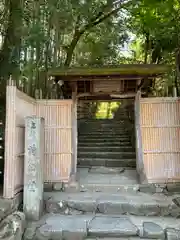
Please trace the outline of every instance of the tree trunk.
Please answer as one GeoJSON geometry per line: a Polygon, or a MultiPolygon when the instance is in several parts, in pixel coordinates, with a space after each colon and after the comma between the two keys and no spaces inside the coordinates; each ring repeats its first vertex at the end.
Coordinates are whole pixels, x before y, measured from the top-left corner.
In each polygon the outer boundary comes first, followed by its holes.
{"type": "Polygon", "coordinates": [[[22,10],[23,4],[22,0],[9,0],[8,9],[9,16],[8,19],[8,23],[4,40],[1,52],[0,53],[0,70],[1,68],[0,75],[0,79],[4,86],[6,85],[5,83],[7,79],[8,79],[10,75],[17,76],[17,71],[19,67],[20,54],[21,42],[22,19],[22,10]]]}
{"type": "Polygon", "coordinates": [[[177,92],[177,96],[179,96],[179,90],[178,86],[180,82],[180,48],[178,48],[175,54],[176,64],[176,72],[175,85],[177,92]]]}
{"type": "Polygon", "coordinates": [[[81,37],[81,35],[84,33],[81,33],[81,32],[77,30],[78,31],[75,31],[73,38],[70,45],[67,50],[67,53],[64,65],[65,67],[69,67],[71,63],[74,51],[78,42],[81,37]]]}

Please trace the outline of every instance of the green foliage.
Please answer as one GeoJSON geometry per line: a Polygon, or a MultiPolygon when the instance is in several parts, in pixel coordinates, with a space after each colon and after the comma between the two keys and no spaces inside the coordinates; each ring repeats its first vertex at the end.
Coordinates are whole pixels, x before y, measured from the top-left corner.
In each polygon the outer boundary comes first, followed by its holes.
{"type": "MultiPolygon", "coordinates": [[[[76,66],[99,66],[111,64],[128,63],[142,63],[147,61],[149,63],[160,63],[172,65],[172,72],[164,81],[157,80],[158,84],[154,83],[154,87],[158,86],[162,84],[164,89],[175,85],[179,86],[180,78],[179,70],[180,68],[180,37],[180,2],[177,0],[135,0],[123,1],[122,6],[119,4],[114,5],[115,0],[41,0],[37,1],[30,0],[18,1],[23,3],[23,15],[22,20],[19,25],[21,37],[21,47],[20,56],[16,48],[10,46],[8,50],[9,52],[8,61],[14,61],[16,66],[20,66],[20,70],[16,76],[21,80],[21,85],[28,85],[27,89],[32,92],[32,86],[37,87],[48,88],[47,79],[41,79],[41,71],[47,72],[50,67],[64,66],[69,56],[69,64],[76,66]],[[129,47],[132,54],[129,56],[123,56],[121,50],[124,44],[128,42],[132,33],[135,36],[129,47]],[[94,23],[115,9],[119,9],[111,15],[94,25],[94,23]]],[[[9,3],[13,0],[0,0],[0,34],[2,38],[0,55],[3,51],[3,46],[4,40],[10,38],[7,34],[10,12],[9,3]]],[[[14,16],[19,16],[16,7],[14,16]]],[[[17,25],[15,30],[18,32],[17,25]]]]}
{"type": "Polygon", "coordinates": [[[180,77],[178,77],[180,66],[180,59],[178,56],[180,52],[180,2],[176,0],[141,0],[131,8],[129,8],[129,13],[130,17],[127,25],[130,30],[135,34],[136,38],[131,47],[133,51],[132,57],[139,62],[143,62],[147,53],[147,59],[149,63],[155,63],[168,64],[172,66],[172,71],[169,76],[161,80],[157,80],[157,81],[153,83],[153,92],[159,89],[159,87],[156,87],[162,85],[160,89],[165,89],[163,94],[161,90],[161,95],[167,95],[167,88],[171,88],[171,90],[173,86],[179,87],[180,77]],[[177,78],[178,78],[178,82],[176,82],[177,78]]]}
{"type": "Polygon", "coordinates": [[[119,107],[121,103],[119,102],[101,102],[99,103],[95,116],[96,114],[96,119],[112,119],[113,117],[113,115],[119,107]]]}
{"type": "MultiPolygon", "coordinates": [[[[94,65],[100,65],[112,63],[118,63],[119,59],[118,58],[120,48],[128,38],[125,26],[125,20],[121,13],[120,9],[97,24],[93,25],[96,20],[108,13],[119,7],[119,4],[114,5],[114,0],[41,0],[37,1],[29,0],[23,0],[23,16],[20,27],[21,29],[21,49],[20,60],[18,56],[15,57],[20,63],[19,79],[28,79],[28,84],[39,85],[33,81],[40,81],[39,76],[41,71],[48,71],[49,68],[64,65],[67,59],[68,53],[70,57],[69,64],[79,66],[94,65]],[[69,54],[72,42],[81,30],[85,29],[79,38],[72,50],[72,54],[69,54]],[[91,22],[93,24],[88,26],[91,22]]],[[[4,39],[9,37],[5,31],[7,26],[8,21],[5,21],[5,16],[8,19],[9,6],[4,4],[9,1],[0,0],[0,10],[1,16],[4,16],[4,22],[0,20],[0,34],[4,33],[4,39]]],[[[43,84],[47,86],[46,81],[43,84]]],[[[17,9],[13,9],[14,13],[17,9]]]]}

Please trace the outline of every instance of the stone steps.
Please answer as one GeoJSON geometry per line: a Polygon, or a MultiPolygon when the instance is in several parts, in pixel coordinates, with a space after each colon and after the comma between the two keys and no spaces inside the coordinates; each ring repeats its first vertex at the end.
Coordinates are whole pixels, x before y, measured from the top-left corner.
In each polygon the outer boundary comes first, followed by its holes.
{"type": "Polygon", "coordinates": [[[81,129],[83,129],[83,132],[89,132],[89,129],[93,130],[91,131],[96,131],[100,132],[104,131],[108,132],[109,131],[115,131],[120,132],[127,131],[129,127],[127,123],[125,124],[117,124],[111,125],[95,124],[97,125],[93,124],[95,125],[90,124],[86,124],[85,126],[85,123],[83,127],[81,124],[81,129]]]}
{"type": "Polygon", "coordinates": [[[108,124],[98,123],[98,122],[91,124],[93,123],[88,123],[88,122],[84,124],[84,130],[87,126],[89,128],[98,130],[102,129],[109,130],[107,129],[112,129],[123,130],[126,125],[127,127],[127,124],[125,120],[123,123],[117,122],[119,123],[113,123],[115,124],[111,123],[110,124],[106,123],[108,124]]]}
{"type": "Polygon", "coordinates": [[[113,142],[111,141],[112,142],[107,141],[101,142],[90,142],[86,140],[85,142],[83,141],[79,142],[81,141],[78,142],[78,146],[82,147],[85,146],[83,147],[88,147],[89,145],[89,147],[93,146],[98,147],[124,147],[122,146],[126,147],[130,147],[133,145],[129,142],[131,141],[126,141],[126,142],[124,141],[120,142],[116,141],[118,142],[114,141],[113,142]]]}
{"type": "MultiPolygon", "coordinates": [[[[123,119],[115,120],[117,119],[103,119],[99,120],[101,119],[88,120],[84,121],[84,123],[90,125],[88,124],[92,125],[95,125],[100,124],[104,126],[107,125],[112,126],[116,125],[120,125],[120,124],[124,123],[124,115],[123,117],[122,115],[123,119]]],[[[125,119],[127,119],[126,117],[125,119]]]]}
{"type": "MultiPolygon", "coordinates": [[[[132,146],[131,139],[128,132],[125,127],[124,121],[107,120],[93,120],[86,122],[85,127],[80,132],[78,138],[78,166],[85,167],[94,166],[117,167],[129,167],[136,168],[136,155],[134,147],[132,146]]],[[[87,189],[93,189],[92,185],[89,187],[88,185],[87,189]]],[[[105,186],[109,189],[109,187],[105,186]]]]}
{"type": "Polygon", "coordinates": [[[150,216],[173,217],[180,217],[180,208],[173,201],[173,196],[168,197],[163,195],[158,194],[153,196],[148,194],[137,192],[126,192],[118,191],[120,192],[110,194],[106,192],[104,193],[100,192],[86,193],[82,192],[76,193],[54,192],[49,193],[45,193],[44,197],[45,199],[46,212],[51,213],[58,213],[66,215],[78,214],[82,215],[92,213],[110,215],[122,215],[145,216],[150,216]]]}
{"type": "Polygon", "coordinates": [[[129,135],[126,133],[122,133],[122,134],[110,132],[109,133],[105,133],[101,134],[97,133],[91,133],[87,134],[85,133],[79,135],[79,138],[93,138],[100,137],[101,139],[106,138],[115,138],[113,137],[118,138],[123,138],[123,139],[127,137],[129,138],[129,135]]]}
{"type": "Polygon", "coordinates": [[[106,133],[115,132],[120,134],[122,133],[126,133],[128,128],[127,126],[115,127],[110,128],[108,127],[109,128],[104,128],[103,126],[103,128],[100,126],[96,128],[90,128],[88,125],[86,130],[85,128],[83,131],[83,132],[80,133],[90,133],[89,128],[91,131],[92,132],[96,132],[100,134],[102,133],[102,135],[104,131],[106,133]]]}
{"type": "Polygon", "coordinates": [[[110,126],[110,125],[105,126],[102,124],[98,124],[94,125],[96,124],[92,125],[87,124],[84,126],[87,126],[83,128],[84,130],[84,131],[88,132],[89,127],[91,127],[92,132],[93,130],[96,131],[100,132],[105,131],[113,131],[113,130],[121,132],[121,131],[125,131],[127,126],[127,130],[128,128],[128,124],[115,124],[110,126]]]}
{"type": "Polygon", "coordinates": [[[123,129],[122,130],[116,129],[112,128],[114,129],[109,129],[105,130],[105,129],[100,130],[98,129],[89,131],[85,132],[85,131],[79,134],[82,135],[87,135],[87,136],[95,134],[99,135],[97,134],[101,135],[106,134],[104,135],[111,134],[117,134],[119,135],[124,134],[128,134],[127,130],[123,129]]]}
{"type": "Polygon", "coordinates": [[[130,138],[127,134],[125,135],[106,135],[108,136],[103,135],[99,135],[95,134],[97,135],[88,135],[90,136],[85,135],[81,135],[80,134],[79,139],[83,140],[85,139],[92,140],[96,140],[98,137],[98,139],[104,141],[102,140],[107,140],[112,141],[110,140],[115,140],[119,141],[117,140],[125,141],[130,139],[130,138]]]}
{"type": "Polygon", "coordinates": [[[78,185],[77,183],[76,188],[70,187],[65,188],[65,191],[70,192],[74,191],[75,192],[101,192],[110,194],[111,193],[116,193],[120,191],[123,192],[134,192],[132,193],[139,191],[138,177],[137,174],[136,170],[135,170],[131,168],[117,168],[111,167],[113,168],[107,168],[103,166],[99,167],[92,166],[94,167],[84,168],[78,168],[77,171],[77,179],[78,185]]]}
{"type": "MultiPolygon", "coordinates": [[[[137,192],[139,188],[139,185],[137,184],[129,183],[128,185],[118,184],[93,184],[89,183],[91,184],[85,184],[79,185],[79,188],[72,192],[87,192],[91,193],[96,192],[104,192],[102,193],[108,192],[109,194],[121,192],[137,192]]],[[[67,192],[71,192],[71,190],[67,189],[69,190],[64,190],[67,192]]]]}
{"type": "Polygon", "coordinates": [[[111,147],[107,146],[99,146],[93,145],[95,146],[78,146],[78,151],[81,152],[87,152],[85,151],[90,152],[101,151],[105,152],[103,151],[108,152],[135,152],[135,148],[134,150],[131,146],[109,146],[111,147]]]}
{"type": "Polygon", "coordinates": [[[24,235],[24,240],[34,239],[39,240],[54,240],[63,239],[67,240],[82,239],[94,238],[105,239],[119,238],[126,239],[158,239],[162,240],[166,239],[170,240],[175,239],[179,239],[180,233],[180,224],[178,219],[170,218],[151,217],[123,216],[104,216],[96,214],[82,215],[76,215],[66,216],[58,214],[46,214],[40,221],[35,223],[28,226],[24,235]]]}
{"type": "Polygon", "coordinates": [[[100,144],[105,143],[115,143],[119,142],[119,144],[124,143],[125,143],[129,144],[130,142],[130,138],[126,139],[118,138],[119,139],[115,138],[111,138],[111,139],[106,138],[102,139],[98,138],[87,138],[83,137],[85,138],[80,138],[78,139],[78,143],[92,143],[96,144],[97,143],[102,143],[100,144]]]}
{"type": "Polygon", "coordinates": [[[135,168],[136,166],[136,159],[134,158],[119,159],[105,158],[93,158],[89,157],[83,158],[78,157],[78,161],[79,165],[88,167],[91,166],[97,166],[114,167],[131,167],[135,168]]]}
{"type": "Polygon", "coordinates": [[[103,124],[101,125],[105,124],[106,125],[107,124],[112,125],[119,124],[123,122],[123,120],[109,119],[88,119],[90,120],[85,120],[84,123],[87,124],[93,124],[97,125],[98,124],[103,124]]]}
{"type": "Polygon", "coordinates": [[[91,152],[85,151],[82,151],[78,152],[78,158],[88,158],[86,157],[94,159],[97,158],[104,158],[108,160],[109,159],[124,159],[124,162],[126,158],[127,159],[135,158],[136,156],[135,152],[125,152],[121,151],[123,152],[118,151],[114,152],[105,151],[99,152],[93,151],[95,152],[89,151],[91,152]]]}
{"type": "Polygon", "coordinates": [[[112,158],[108,158],[88,157],[90,156],[83,157],[79,157],[78,155],[78,165],[85,166],[83,167],[96,166],[114,167],[136,167],[136,159],[134,158],[118,158],[116,159],[112,158]]]}
{"type": "Polygon", "coordinates": [[[104,138],[96,136],[97,137],[79,137],[78,140],[79,143],[85,142],[88,143],[94,142],[94,144],[99,143],[108,142],[112,143],[117,142],[121,143],[123,142],[130,143],[131,141],[130,137],[126,136],[128,137],[115,137],[111,136],[113,137],[110,136],[106,138],[104,136],[104,138]]]}

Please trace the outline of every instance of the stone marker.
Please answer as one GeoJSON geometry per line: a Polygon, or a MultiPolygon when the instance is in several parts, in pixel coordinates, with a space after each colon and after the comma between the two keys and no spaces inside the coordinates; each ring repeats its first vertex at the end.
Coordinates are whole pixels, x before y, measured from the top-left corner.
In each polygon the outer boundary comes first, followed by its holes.
{"type": "Polygon", "coordinates": [[[28,220],[39,220],[43,210],[43,171],[44,149],[44,120],[41,118],[33,116],[26,118],[25,125],[25,151],[24,174],[24,201],[23,206],[25,215],[28,220]]]}

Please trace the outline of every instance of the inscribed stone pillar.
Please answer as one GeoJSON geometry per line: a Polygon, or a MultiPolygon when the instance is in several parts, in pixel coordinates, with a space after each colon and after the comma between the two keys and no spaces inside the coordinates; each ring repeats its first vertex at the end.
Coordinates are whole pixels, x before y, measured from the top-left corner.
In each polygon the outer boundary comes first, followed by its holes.
{"type": "Polygon", "coordinates": [[[43,210],[43,171],[44,149],[44,119],[35,116],[31,116],[26,118],[25,125],[25,152],[24,175],[24,197],[23,206],[25,214],[27,219],[32,220],[39,220],[43,210]]]}

